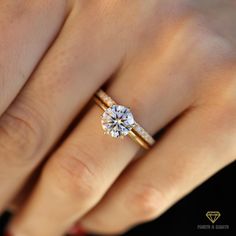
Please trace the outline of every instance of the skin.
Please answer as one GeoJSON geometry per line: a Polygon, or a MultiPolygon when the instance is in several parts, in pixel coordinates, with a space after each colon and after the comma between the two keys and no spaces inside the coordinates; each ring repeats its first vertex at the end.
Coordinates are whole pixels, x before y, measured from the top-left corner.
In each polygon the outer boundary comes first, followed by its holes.
{"type": "Polygon", "coordinates": [[[236,3],[232,0],[175,0],[120,1],[116,0],[76,1],[49,0],[23,1],[0,1],[0,75],[0,159],[0,206],[1,212],[12,204],[15,198],[15,215],[8,228],[14,236],[54,236],[63,235],[76,221],[88,231],[104,235],[119,234],[136,225],[156,218],[176,202],[218,171],[235,160],[236,118],[235,88],[236,60],[236,36],[234,23],[236,19],[236,3]],[[135,118],[152,136],[165,128],[163,133],[153,148],[135,159],[141,148],[128,138],[115,139],[103,134],[100,124],[101,110],[93,103],[87,106],[97,89],[107,82],[106,91],[116,101],[131,108],[135,118]]]}

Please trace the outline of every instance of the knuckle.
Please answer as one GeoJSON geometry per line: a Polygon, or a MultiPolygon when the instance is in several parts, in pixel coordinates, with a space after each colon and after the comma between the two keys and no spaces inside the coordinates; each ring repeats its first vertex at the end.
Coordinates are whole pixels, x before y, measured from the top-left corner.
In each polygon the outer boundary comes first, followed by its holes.
{"type": "Polygon", "coordinates": [[[19,105],[9,108],[4,114],[1,119],[0,124],[0,133],[2,133],[0,142],[3,144],[4,142],[4,146],[11,154],[12,158],[8,158],[10,161],[22,163],[27,163],[33,161],[33,157],[35,152],[39,150],[43,142],[44,138],[44,123],[32,108],[24,104],[19,104],[19,105]],[[22,158],[17,158],[20,156],[22,158]]]}
{"type": "Polygon", "coordinates": [[[90,204],[97,195],[98,197],[100,183],[98,185],[98,179],[91,167],[84,160],[90,155],[85,152],[80,150],[80,148],[73,145],[68,145],[60,154],[59,152],[56,159],[55,157],[56,166],[55,170],[57,171],[56,175],[60,183],[59,185],[63,192],[65,192],[73,197],[73,196],[78,199],[79,196],[80,200],[88,202],[90,204]]]}
{"type": "Polygon", "coordinates": [[[184,38],[187,45],[193,49],[197,56],[198,56],[205,62],[211,65],[217,65],[222,64],[223,66],[232,61],[235,57],[234,53],[233,46],[229,40],[225,37],[217,32],[213,26],[209,23],[208,19],[198,14],[196,14],[188,21],[184,24],[182,33],[184,38]]]}
{"type": "Polygon", "coordinates": [[[151,186],[145,185],[141,186],[139,186],[132,195],[130,199],[129,199],[127,203],[131,211],[131,214],[135,217],[137,221],[146,221],[151,220],[157,217],[161,212],[163,207],[167,205],[166,199],[163,194],[162,192],[151,186]]]}

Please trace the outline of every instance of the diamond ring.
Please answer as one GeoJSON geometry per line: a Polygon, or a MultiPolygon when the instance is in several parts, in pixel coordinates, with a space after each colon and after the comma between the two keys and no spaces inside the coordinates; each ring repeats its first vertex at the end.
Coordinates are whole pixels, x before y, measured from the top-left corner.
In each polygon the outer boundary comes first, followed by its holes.
{"type": "Polygon", "coordinates": [[[124,106],[118,104],[109,96],[101,89],[95,94],[94,98],[95,102],[104,110],[101,121],[104,132],[115,138],[123,137],[127,135],[144,148],[149,149],[156,142],[151,135],[135,121],[130,109],[124,106]]]}

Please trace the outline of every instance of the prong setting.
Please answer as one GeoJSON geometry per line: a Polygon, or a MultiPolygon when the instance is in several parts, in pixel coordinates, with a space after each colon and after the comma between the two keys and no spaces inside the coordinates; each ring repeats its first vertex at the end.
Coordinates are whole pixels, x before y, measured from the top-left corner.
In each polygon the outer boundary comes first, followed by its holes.
{"type": "Polygon", "coordinates": [[[135,125],[135,122],[132,114],[129,108],[119,105],[112,105],[111,107],[107,108],[104,112],[102,116],[102,126],[105,132],[115,138],[123,137],[127,135],[135,125]]]}

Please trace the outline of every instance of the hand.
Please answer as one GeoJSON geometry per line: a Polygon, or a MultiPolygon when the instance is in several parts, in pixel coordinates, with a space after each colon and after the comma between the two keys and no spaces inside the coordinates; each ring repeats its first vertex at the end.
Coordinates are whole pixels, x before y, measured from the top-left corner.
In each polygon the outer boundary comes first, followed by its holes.
{"type": "MultiPolygon", "coordinates": [[[[235,91],[235,54],[236,37],[234,30],[236,4],[232,1],[215,1],[171,0],[124,1],[99,0],[95,1],[72,1],[60,30],[59,34],[20,94],[3,115],[0,122],[0,140],[1,172],[1,200],[2,208],[6,206],[7,199],[11,199],[37,165],[44,159],[44,165],[38,181],[18,211],[8,228],[14,236],[57,236],[63,234],[77,221],[88,231],[104,234],[118,234],[137,224],[156,218],[177,201],[220,169],[235,160],[236,116],[235,91]],[[164,129],[155,146],[149,151],[134,161],[141,148],[128,138],[117,140],[103,134],[100,125],[101,110],[93,104],[70,131],[66,133],[61,144],[52,149],[75,117],[89,101],[96,90],[109,80],[106,92],[121,104],[131,107],[137,121],[153,135],[164,129]],[[45,160],[47,153],[49,157],[45,160]]],[[[62,5],[62,1],[57,1],[56,6],[62,5]]],[[[42,1],[38,1],[40,6],[44,6],[42,1]]]]}

